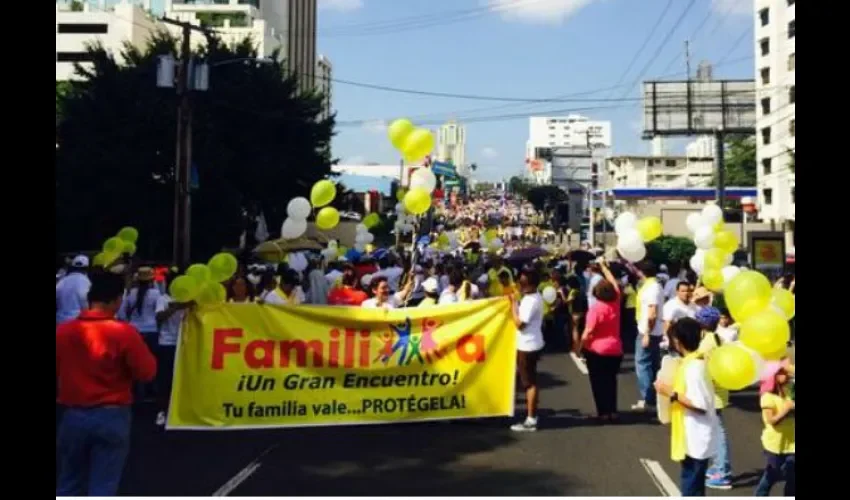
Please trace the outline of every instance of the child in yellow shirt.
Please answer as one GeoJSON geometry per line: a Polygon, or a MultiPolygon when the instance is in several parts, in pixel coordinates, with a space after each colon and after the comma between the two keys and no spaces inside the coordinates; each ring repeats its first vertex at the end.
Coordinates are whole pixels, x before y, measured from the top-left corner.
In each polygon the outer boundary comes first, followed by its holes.
{"type": "Polygon", "coordinates": [[[765,425],[761,439],[767,458],[767,464],[755,492],[755,496],[769,496],[772,486],[784,476],[785,480],[784,496],[795,497],[795,403],[789,393],[790,383],[788,367],[779,362],[768,362],[762,376],[760,404],[762,411],[762,419],[765,425]]]}

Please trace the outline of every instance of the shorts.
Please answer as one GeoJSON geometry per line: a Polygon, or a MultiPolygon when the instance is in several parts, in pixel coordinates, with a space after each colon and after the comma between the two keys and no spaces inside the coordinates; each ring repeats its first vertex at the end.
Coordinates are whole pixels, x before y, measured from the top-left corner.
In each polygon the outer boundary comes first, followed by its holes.
{"type": "Polygon", "coordinates": [[[517,351],[517,370],[524,390],[537,385],[537,367],[540,356],[540,351],[524,352],[526,351],[517,351]]]}

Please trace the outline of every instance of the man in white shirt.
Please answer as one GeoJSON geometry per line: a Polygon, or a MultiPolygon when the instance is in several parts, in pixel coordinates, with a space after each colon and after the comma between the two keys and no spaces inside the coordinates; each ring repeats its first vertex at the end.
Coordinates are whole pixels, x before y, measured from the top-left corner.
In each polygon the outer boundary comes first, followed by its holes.
{"type": "Polygon", "coordinates": [[[647,259],[638,263],[637,267],[644,280],[638,291],[637,302],[639,306],[636,310],[638,329],[635,352],[635,367],[638,383],[640,398],[636,404],[631,406],[633,410],[641,411],[656,404],[656,396],[653,384],[660,366],[661,355],[660,346],[664,334],[662,312],[664,301],[663,289],[656,277],[657,272],[655,264],[647,259]]]}
{"type": "Polygon", "coordinates": [[[542,331],[544,304],[542,297],[537,291],[540,283],[539,275],[533,270],[521,272],[518,283],[523,295],[519,304],[512,300],[512,313],[517,329],[517,367],[522,385],[525,391],[527,410],[527,415],[525,421],[512,425],[511,430],[519,432],[537,431],[537,417],[536,413],[539,402],[539,396],[537,382],[537,364],[545,344],[542,331]]]}
{"type": "Polygon", "coordinates": [[[676,288],[676,296],[668,301],[664,304],[662,314],[665,341],[669,340],[668,332],[671,324],[680,319],[686,317],[694,318],[696,313],[695,307],[690,303],[692,291],[692,287],[688,282],[680,281],[676,288]]]}
{"type": "Polygon", "coordinates": [[[56,324],[77,318],[81,311],[88,308],[87,295],[91,287],[91,283],[86,273],[89,266],[89,258],[83,255],[78,255],[72,260],[69,272],[56,283],[56,324]]]}
{"type": "Polygon", "coordinates": [[[705,488],[706,476],[710,459],[716,454],[719,443],[719,424],[715,406],[715,392],[704,360],[699,357],[690,359],[689,355],[699,350],[702,334],[702,327],[695,319],[685,318],[675,323],[670,332],[672,346],[682,356],[686,358],[682,367],[684,380],[684,391],[680,393],[672,386],[661,381],[654,383],[659,396],[670,398],[672,404],[678,405],[684,409],[684,456],[676,456],[677,445],[673,442],[674,460],[681,461],[682,469],[680,487],[682,496],[706,496],[705,488]]]}
{"type": "Polygon", "coordinates": [[[398,265],[394,258],[390,257],[386,262],[382,263],[381,270],[373,274],[373,278],[384,277],[386,278],[391,291],[395,292],[399,290],[399,281],[404,272],[404,269],[398,265]]]}
{"type": "Polygon", "coordinates": [[[396,293],[391,293],[387,278],[384,276],[375,277],[374,274],[371,283],[371,290],[374,297],[361,302],[361,308],[374,308],[393,309],[405,307],[405,302],[409,294],[413,287],[413,280],[408,280],[404,288],[400,291],[396,293]]]}

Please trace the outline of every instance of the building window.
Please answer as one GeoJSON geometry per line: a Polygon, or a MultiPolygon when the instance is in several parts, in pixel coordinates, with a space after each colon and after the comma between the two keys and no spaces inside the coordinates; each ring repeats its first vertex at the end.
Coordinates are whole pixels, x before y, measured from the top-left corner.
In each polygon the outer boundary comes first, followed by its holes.
{"type": "Polygon", "coordinates": [[[790,39],[795,38],[795,20],[793,20],[788,23],[788,38],[790,39]]]}
{"type": "Polygon", "coordinates": [[[761,54],[762,56],[766,56],[769,54],[770,50],[769,42],[769,38],[765,38],[760,41],[760,46],[761,54]]]}
{"type": "Polygon", "coordinates": [[[764,189],[763,190],[764,205],[772,205],[772,189],[768,188],[764,189]]]}
{"type": "Polygon", "coordinates": [[[771,140],[771,127],[766,127],[761,129],[762,141],[764,145],[766,145],[770,144],[771,140]]]}
{"type": "Polygon", "coordinates": [[[769,97],[761,99],[761,106],[762,114],[765,115],[770,114],[771,111],[770,98],[769,97]]]}
{"type": "Polygon", "coordinates": [[[795,137],[795,119],[791,119],[789,122],[789,133],[791,137],[795,137]]]}
{"type": "Polygon", "coordinates": [[[92,55],[87,52],[58,52],[56,55],[56,62],[68,62],[72,63],[83,62],[89,62],[93,61],[92,55]]]}
{"type": "Polygon", "coordinates": [[[795,186],[792,186],[790,190],[791,205],[792,204],[796,204],[795,186]]]}
{"type": "Polygon", "coordinates": [[[676,165],[676,161],[674,160],[669,159],[665,161],[665,165],[668,167],[675,167],[676,165]]]}
{"type": "Polygon", "coordinates": [[[789,102],[791,103],[795,103],[795,87],[796,86],[792,85],[789,90],[789,102]]]}
{"type": "Polygon", "coordinates": [[[770,69],[769,67],[765,67],[760,70],[760,74],[761,80],[762,85],[766,85],[770,84],[770,69]]]}
{"type": "Polygon", "coordinates": [[[761,25],[762,26],[767,26],[769,23],[769,8],[765,8],[761,10],[760,9],[759,14],[761,25]]]}
{"type": "Polygon", "coordinates": [[[70,23],[66,24],[59,24],[57,30],[59,34],[106,34],[108,31],[108,25],[104,23],[70,23]]]}
{"type": "Polygon", "coordinates": [[[762,158],[762,163],[763,175],[770,175],[772,172],[772,158],[764,158],[763,160],[762,158]]]}
{"type": "Polygon", "coordinates": [[[787,67],[788,71],[794,71],[795,69],[795,53],[793,53],[788,56],[787,67]]]}

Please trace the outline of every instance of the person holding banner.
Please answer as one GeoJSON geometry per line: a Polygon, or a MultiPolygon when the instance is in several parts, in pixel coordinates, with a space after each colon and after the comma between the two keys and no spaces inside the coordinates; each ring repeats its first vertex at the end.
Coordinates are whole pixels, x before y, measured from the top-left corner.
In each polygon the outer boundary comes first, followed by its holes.
{"type": "MultiPolygon", "coordinates": [[[[193,302],[179,303],[174,301],[166,292],[158,298],[156,305],[156,319],[159,331],[158,338],[158,348],[156,355],[159,368],[156,379],[158,411],[155,422],[157,426],[164,426],[166,422],[166,417],[172,389],[173,374],[177,345],[181,327],[187,309],[192,306],[193,302]]],[[[170,272],[167,278],[167,285],[170,286],[171,282],[179,276],[180,272],[170,272]]],[[[237,277],[232,281],[242,280],[247,284],[243,278],[237,277]]]]}
{"type": "Polygon", "coordinates": [[[287,269],[280,272],[280,284],[275,290],[265,295],[261,302],[262,303],[273,305],[298,305],[304,302],[303,292],[299,293],[298,280],[296,273],[287,269]]]}
{"type": "Polygon", "coordinates": [[[527,415],[524,421],[513,425],[510,429],[517,432],[532,432],[537,430],[537,410],[539,403],[539,394],[537,382],[537,366],[540,356],[545,345],[542,329],[543,317],[543,298],[537,290],[540,282],[539,274],[532,270],[525,270],[520,274],[518,282],[523,296],[518,304],[516,299],[511,296],[511,309],[517,329],[517,367],[521,383],[525,391],[527,415]]]}
{"type": "Polygon", "coordinates": [[[372,277],[370,287],[373,294],[373,298],[363,301],[360,307],[367,308],[376,308],[393,309],[405,307],[405,302],[413,287],[413,280],[409,278],[401,291],[391,294],[387,276],[372,277]]]}

